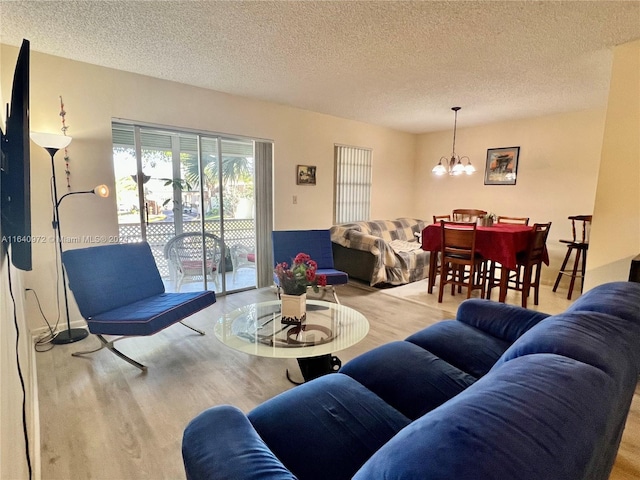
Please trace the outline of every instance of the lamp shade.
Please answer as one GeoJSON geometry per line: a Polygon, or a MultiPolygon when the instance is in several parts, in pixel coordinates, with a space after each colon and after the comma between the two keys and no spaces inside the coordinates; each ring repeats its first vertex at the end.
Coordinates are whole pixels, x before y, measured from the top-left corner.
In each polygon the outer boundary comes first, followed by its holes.
{"type": "Polygon", "coordinates": [[[469,175],[470,175],[476,172],[476,170],[474,166],[468,161],[466,166],[464,168],[466,174],[469,175]]]}
{"type": "Polygon", "coordinates": [[[93,193],[100,197],[107,198],[109,195],[109,189],[106,185],[102,184],[103,185],[99,185],[94,188],[93,193]]]}
{"type": "Polygon", "coordinates": [[[443,175],[447,173],[447,171],[443,164],[442,165],[442,160],[432,169],[432,173],[439,176],[443,175]]]}
{"type": "Polygon", "coordinates": [[[37,132],[31,132],[30,137],[35,143],[41,147],[46,148],[60,149],[67,147],[71,143],[72,137],[63,135],[47,133],[37,132]]]}

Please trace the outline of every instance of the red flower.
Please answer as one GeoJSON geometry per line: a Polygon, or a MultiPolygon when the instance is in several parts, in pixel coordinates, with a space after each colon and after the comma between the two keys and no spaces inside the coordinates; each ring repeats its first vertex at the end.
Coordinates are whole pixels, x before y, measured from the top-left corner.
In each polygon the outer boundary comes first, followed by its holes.
{"type": "Polygon", "coordinates": [[[317,263],[308,254],[300,252],[296,255],[291,266],[284,262],[277,264],[274,270],[274,275],[277,279],[278,283],[283,290],[285,294],[290,294],[299,295],[306,292],[307,287],[312,287],[315,292],[319,291],[319,286],[326,286],[326,275],[316,275],[317,267],[317,263]]]}

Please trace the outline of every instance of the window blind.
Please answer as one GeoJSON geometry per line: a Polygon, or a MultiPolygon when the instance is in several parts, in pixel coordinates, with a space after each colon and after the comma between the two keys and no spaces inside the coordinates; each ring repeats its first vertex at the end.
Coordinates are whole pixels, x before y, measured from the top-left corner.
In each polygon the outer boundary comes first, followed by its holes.
{"type": "Polygon", "coordinates": [[[335,170],[336,174],[335,191],[335,223],[343,223],[370,220],[370,201],[372,181],[372,150],[358,147],[335,145],[335,170]]]}

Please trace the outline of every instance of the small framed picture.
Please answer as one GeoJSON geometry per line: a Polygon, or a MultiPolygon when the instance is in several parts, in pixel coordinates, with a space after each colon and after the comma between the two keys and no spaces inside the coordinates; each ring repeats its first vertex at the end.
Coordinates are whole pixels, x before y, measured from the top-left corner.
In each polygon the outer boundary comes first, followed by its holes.
{"type": "Polygon", "coordinates": [[[296,178],[296,183],[299,185],[316,185],[316,166],[302,165],[297,165],[296,178]]]}
{"type": "Polygon", "coordinates": [[[486,162],[484,184],[487,185],[515,185],[516,181],[520,147],[506,147],[498,148],[488,149],[486,162]]]}

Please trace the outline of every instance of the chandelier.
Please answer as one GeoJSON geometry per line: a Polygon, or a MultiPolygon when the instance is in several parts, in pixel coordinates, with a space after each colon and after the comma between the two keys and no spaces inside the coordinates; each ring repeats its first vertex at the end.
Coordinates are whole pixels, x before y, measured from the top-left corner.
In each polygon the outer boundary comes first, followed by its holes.
{"type": "Polygon", "coordinates": [[[466,156],[462,157],[456,155],[455,148],[457,121],[457,114],[461,107],[454,107],[450,108],[455,112],[454,128],[453,135],[453,145],[450,159],[446,157],[441,157],[437,165],[432,169],[432,173],[439,176],[446,174],[453,175],[460,175],[464,173],[468,175],[474,174],[476,170],[471,163],[469,157],[466,156]],[[466,165],[463,165],[462,160],[466,159],[466,165]]]}

